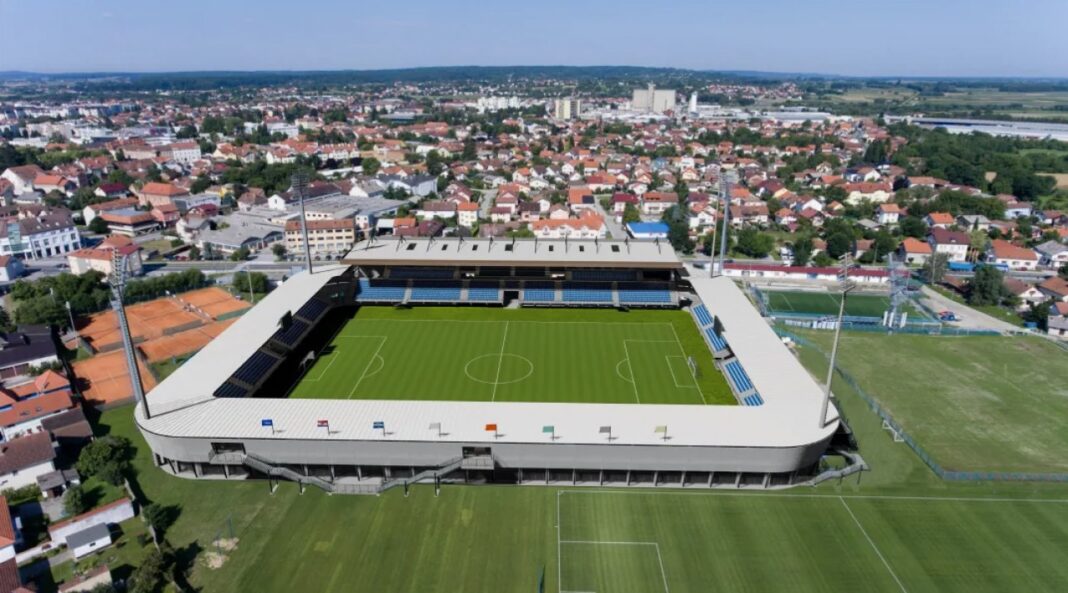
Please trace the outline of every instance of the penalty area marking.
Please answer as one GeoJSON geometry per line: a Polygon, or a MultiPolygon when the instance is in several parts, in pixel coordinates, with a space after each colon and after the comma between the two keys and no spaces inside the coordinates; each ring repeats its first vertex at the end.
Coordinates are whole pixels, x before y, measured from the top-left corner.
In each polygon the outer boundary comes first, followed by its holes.
{"type": "Polygon", "coordinates": [[[696,384],[690,385],[686,385],[680,384],[678,380],[672,364],[672,359],[682,359],[685,365],[686,359],[684,356],[674,355],[665,355],[665,360],[673,379],[676,388],[699,389],[699,388],[696,384]]]}
{"type": "Polygon", "coordinates": [[[630,363],[629,359],[625,358],[618,362],[615,368],[616,374],[623,380],[627,382],[633,383],[633,372],[630,367],[630,363]],[[629,378],[623,375],[623,374],[620,370],[623,364],[627,364],[627,369],[631,377],[629,378]]]}
{"type": "Polygon", "coordinates": [[[366,376],[371,367],[374,363],[376,358],[381,359],[379,354],[382,348],[388,339],[388,336],[338,336],[341,337],[375,338],[380,340],[378,347],[363,369],[363,371],[351,390],[348,397],[351,399],[355,393],[359,386],[366,376]]]}
{"type": "Polygon", "coordinates": [[[306,377],[304,380],[308,381],[317,382],[321,380],[327,373],[333,364],[340,355],[341,351],[340,349],[335,349],[330,355],[331,357],[327,364],[315,378],[306,377]]]}

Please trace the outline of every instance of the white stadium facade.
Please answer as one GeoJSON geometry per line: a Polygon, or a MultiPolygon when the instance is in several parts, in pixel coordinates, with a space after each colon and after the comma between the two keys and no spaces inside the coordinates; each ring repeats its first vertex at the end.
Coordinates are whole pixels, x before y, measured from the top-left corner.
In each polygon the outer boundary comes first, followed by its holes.
{"type": "MultiPolygon", "coordinates": [[[[823,391],[732,280],[685,266],[666,242],[445,239],[375,240],[358,244],[342,261],[292,276],[155,388],[137,408],[134,416],[160,467],[179,476],[222,479],[272,478],[293,480],[338,493],[377,493],[391,486],[426,480],[438,481],[632,486],[780,488],[812,479],[840,424],[834,405],[822,421],[823,391]],[[671,293],[660,306],[688,310],[709,346],[708,356],[723,371],[740,405],[685,405],[290,399],[284,398],[303,357],[333,322],[332,312],[351,310],[363,303],[412,305],[421,286],[438,287],[443,302],[488,304],[585,306],[561,300],[569,283],[582,278],[623,278],[671,293]],[[670,426],[669,439],[650,430],[653,425],[670,426]],[[613,427],[610,443],[597,430],[604,424],[613,427]],[[497,435],[484,429],[488,421],[501,426],[497,435]],[[556,426],[552,439],[542,432],[547,423],[556,426]],[[330,418],[325,430],[318,422],[330,418]]],[[[601,306],[627,306],[623,282],[611,282],[612,301],[601,306]]]]}

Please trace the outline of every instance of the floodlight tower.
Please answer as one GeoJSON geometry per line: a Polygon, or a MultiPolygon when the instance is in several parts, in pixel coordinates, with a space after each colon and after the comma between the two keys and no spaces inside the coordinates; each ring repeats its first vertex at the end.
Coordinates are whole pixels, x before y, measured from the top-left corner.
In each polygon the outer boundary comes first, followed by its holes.
{"type": "Polygon", "coordinates": [[[291,179],[292,190],[297,194],[300,210],[300,226],[305,250],[306,260],[306,270],[311,275],[313,268],[311,249],[307,229],[304,196],[309,182],[307,173],[300,172],[293,175],[291,179]]]}
{"type": "Polygon", "coordinates": [[[902,311],[904,305],[908,299],[908,285],[910,278],[910,273],[901,260],[896,258],[892,252],[889,256],[888,267],[891,289],[891,307],[884,322],[890,329],[903,325],[907,314],[902,311]]]}
{"type": "Polygon", "coordinates": [[[136,402],[141,405],[146,419],[152,418],[144,392],[139,369],[130,333],[123,301],[128,265],[128,255],[121,255],[117,249],[112,251],[112,273],[109,280],[112,296],[111,303],[118,320],[128,371],[136,402]]]}
{"type": "Polygon", "coordinates": [[[725,275],[725,266],[727,243],[728,228],[730,215],[730,200],[731,190],[733,186],[737,181],[737,174],[733,171],[728,171],[726,174],[721,176],[721,185],[720,190],[721,206],[722,232],[720,236],[720,258],[719,275],[725,275]]]}
{"type": "Polygon", "coordinates": [[[819,427],[823,428],[827,424],[826,420],[831,396],[831,384],[835,367],[840,336],[847,296],[850,292],[856,288],[856,283],[850,280],[848,274],[853,262],[851,255],[847,254],[842,257],[838,275],[838,279],[842,292],[839,310],[827,377],[824,387],[824,393],[819,420],[819,427]]]}

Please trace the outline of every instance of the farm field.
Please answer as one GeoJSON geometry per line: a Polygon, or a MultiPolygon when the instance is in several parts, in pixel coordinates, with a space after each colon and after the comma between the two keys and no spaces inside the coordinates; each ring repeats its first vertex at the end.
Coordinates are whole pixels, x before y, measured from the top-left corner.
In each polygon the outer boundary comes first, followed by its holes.
{"type": "Polygon", "coordinates": [[[636,311],[553,309],[421,308],[363,307],[343,326],[291,392],[291,398],[383,399],[668,404],[736,404],[726,380],[713,364],[712,355],[689,313],[678,311],[636,311]],[[688,362],[692,357],[699,371],[695,377],[688,362]]]}
{"type": "MultiPolygon", "coordinates": [[[[1068,459],[1063,454],[1068,448],[1068,352],[1040,338],[987,336],[949,337],[914,335],[892,335],[844,332],[839,351],[839,366],[853,376],[945,470],[1068,473],[1068,459]]],[[[795,332],[829,352],[833,334],[811,330],[795,332]]]]}

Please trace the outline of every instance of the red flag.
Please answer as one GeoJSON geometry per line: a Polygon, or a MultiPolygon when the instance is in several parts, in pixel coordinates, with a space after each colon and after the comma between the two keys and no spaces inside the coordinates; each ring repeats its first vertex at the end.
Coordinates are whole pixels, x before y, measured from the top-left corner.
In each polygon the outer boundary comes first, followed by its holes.
{"type": "Polygon", "coordinates": [[[497,428],[498,430],[497,424],[493,423],[491,424],[486,424],[485,426],[485,430],[488,431],[493,432],[497,432],[497,428]]]}
{"type": "Polygon", "coordinates": [[[321,420],[317,420],[317,427],[324,427],[328,428],[329,426],[329,421],[324,419],[319,419],[321,420]]]}

